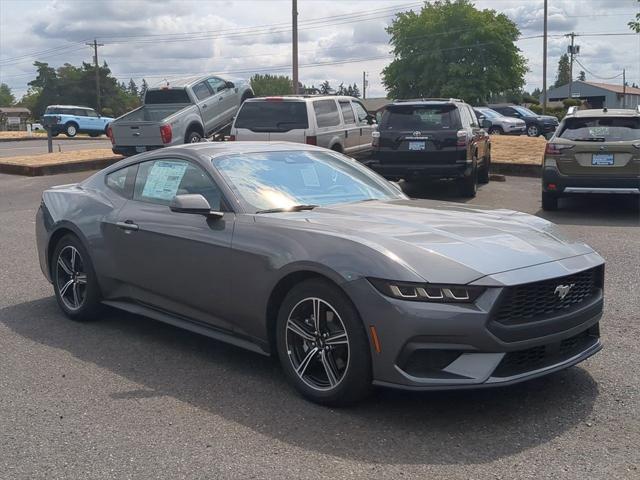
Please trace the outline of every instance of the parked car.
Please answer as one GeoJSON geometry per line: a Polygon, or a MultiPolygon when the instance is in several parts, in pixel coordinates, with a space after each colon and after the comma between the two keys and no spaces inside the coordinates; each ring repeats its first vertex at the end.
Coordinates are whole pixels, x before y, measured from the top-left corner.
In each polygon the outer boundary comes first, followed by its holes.
{"type": "Polygon", "coordinates": [[[52,283],[58,304],[65,314],[75,320],[95,320],[102,304],[144,315],[267,355],[276,353],[289,380],[305,397],[323,404],[347,404],[365,397],[373,384],[413,390],[452,389],[508,385],[570,367],[600,350],[599,328],[603,305],[603,259],[585,244],[565,238],[552,223],[538,217],[506,210],[407,198],[399,189],[359,163],[339,153],[313,146],[284,142],[209,142],[150,152],[120,161],[79,183],[46,189],[36,216],[36,232],[39,260],[43,273],[52,283]]]}
{"type": "Polygon", "coordinates": [[[128,155],[178,144],[199,142],[205,138],[229,127],[242,102],[253,96],[253,91],[247,82],[240,80],[231,80],[217,76],[207,75],[167,81],[146,90],[144,98],[144,105],[120,117],[113,122],[109,131],[114,153],[128,155]]]}
{"type": "Polygon", "coordinates": [[[526,132],[529,137],[536,137],[542,135],[546,135],[554,132],[559,124],[558,120],[555,116],[543,115],[539,115],[527,108],[521,106],[506,104],[500,104],[498,105],[488,105],[489,108],[505,116],[520,119],[524,121],[526,125],[526,132]]]}
{"type": "MultiPolygon", "coordinates": [[[[491,158],[491,144],[489,136],[481,126],[472,108],[461,100],[455,99],[423,99],[395,101],[384,108],[378,130],[374,133],[372,158],[363,163],[390,180],[442,179],[451,178],[459,180],[462,188],[462,194],[467,197],[475,196],[478,183],[488,183],[491,158]]],[[[483,127],[490,126],[487,121],[483,127]]]]}
{"type": "Polygon", "coordinates": [[[32,123],[31,126],[33,132],[42,131],[46,131],[41,123],[32,123]]]}
{"type": "Polygon", "coordinates": [[[490,125],[488,129],[488,133],[494,135],[521,135],[526,133],[526,123],[522,120],[515,118],[505,116],[487,107],[473,107],[477,117],[480,122],[485,119],[489,121],[490,125]]]}
{"type": "Polygon", "coordinates": [[[631,194],[640,195],[640,106],[635,110],[612,109],[578,110],[573,107],[561,123],[556,133],[548,142],[545,149],[542,179],[542,206],[544,210],[556,210],[558,206],[558,199],[564,196],[580,194],[631,194]]]}
{"type": "Polygon", "coordinates": [[[57,117],[57,121],[52,128],[52,135],[56,136],[63,132],[69,137],[74,137],[79,133],[86,133],[93,137],[96,137],[105,134],[109,125],[114,119],[110,117],[101,116],[94,109],[87,107],[67,105],[51,105],[46,108],[43,117],[43,124],[46,117],[57,117]]]}
{"type": "Polygon", "coordinates": [[[253,98],[244,103],[236,117],[231,130],[231,140],[240,141],[289,141],[316,145],[347,154],[353,157],[362,157],[371,154],[374,117],[368,114],[365,108],[358,99],[346,96],[297,96],[253,98]]]}

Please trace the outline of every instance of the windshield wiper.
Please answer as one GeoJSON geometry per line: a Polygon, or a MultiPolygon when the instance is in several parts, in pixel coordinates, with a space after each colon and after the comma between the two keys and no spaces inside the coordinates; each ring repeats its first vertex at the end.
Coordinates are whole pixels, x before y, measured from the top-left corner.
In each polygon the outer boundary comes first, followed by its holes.
{"type": "Polygon", "coordinates": [[[271,213],[288,212],[292,212],[290,211],[296,212],[306,210],[311,210],[319,206],[318,205],[310,204],[306,205],[297,205],[289,207],[283,207],[270,209],[260,210],[256,212],[258,214],[271,213]]]}
{"type": "Polygon", "coordinates": [[[606,139],[603,137],[589,137],[587,138],[577,138],[572,140],[575,141],[585,141],[600,142],[604,142],[606,139]]]}

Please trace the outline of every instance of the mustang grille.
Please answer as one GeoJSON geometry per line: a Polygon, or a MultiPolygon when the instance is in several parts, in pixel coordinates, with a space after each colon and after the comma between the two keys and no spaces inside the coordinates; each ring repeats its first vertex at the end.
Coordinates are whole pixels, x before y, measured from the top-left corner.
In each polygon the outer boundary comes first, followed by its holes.
{"type": "Polygon", "coordinates": [[[568,276],[537,282],[509,287],[506,290],[494,318],[498,323],[506,325],[514,325],[542,319],[569,309],[592,297],[600,287],[602,271],[600,266],[568,276]],[[560,298],[556,290],[559,285],[572,285],[565,297],[560,298]]]}

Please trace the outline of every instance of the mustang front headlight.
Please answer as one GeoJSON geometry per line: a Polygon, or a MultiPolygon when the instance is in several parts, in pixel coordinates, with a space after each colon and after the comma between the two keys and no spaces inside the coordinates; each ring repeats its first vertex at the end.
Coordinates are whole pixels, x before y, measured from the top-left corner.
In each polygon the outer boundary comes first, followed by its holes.
{"type": "Polygon", "coordinates": [[[465,285],[455,285],[401,282],[372,278],[368,278],[369,282],[380,292],[385,295],[394,298],[411,301],[446,303],[473,303],[486,289],[486,287],[465,285]]]}

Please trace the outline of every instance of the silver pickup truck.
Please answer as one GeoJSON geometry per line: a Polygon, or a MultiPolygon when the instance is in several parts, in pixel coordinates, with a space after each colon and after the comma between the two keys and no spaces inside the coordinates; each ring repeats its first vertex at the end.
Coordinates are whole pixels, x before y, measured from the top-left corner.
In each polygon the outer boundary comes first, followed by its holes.
{"type": "Polygon", "coordinates": [[[254,96],[249,84],[241,79],[232,81],[217,76],[207,75],[166,81],[157,86],[147,89],[142,106],[118,118],[110,124],[107,133],[112,143],[112,152],[127,156],[146,151],[184,143],[195,143],[228,127],[243,101],[254,96]]]}

